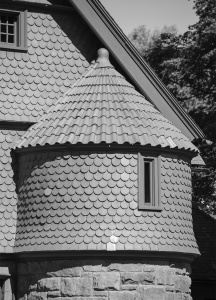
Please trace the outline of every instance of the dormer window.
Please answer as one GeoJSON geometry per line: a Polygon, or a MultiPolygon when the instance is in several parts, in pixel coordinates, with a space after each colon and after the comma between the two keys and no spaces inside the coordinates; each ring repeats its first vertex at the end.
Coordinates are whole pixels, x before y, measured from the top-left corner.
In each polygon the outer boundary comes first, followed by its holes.
{"type": "Polygon", "coordinates": [[[27,32],[26,25],[27,19],[26,15],[27,15],[26,11],[6,11],[0,10],[0,47],[1,49],[14,50],[26,50],[27,46],[27,32]]]}
{"type": "Polygon", "coordinates": [[[145,155],[141,153],[139,153],[139,193],[138,197],[139,205],[139,209],[144,210],[161,210],[160,201],[160,156],[155,156],[145,155]]]}

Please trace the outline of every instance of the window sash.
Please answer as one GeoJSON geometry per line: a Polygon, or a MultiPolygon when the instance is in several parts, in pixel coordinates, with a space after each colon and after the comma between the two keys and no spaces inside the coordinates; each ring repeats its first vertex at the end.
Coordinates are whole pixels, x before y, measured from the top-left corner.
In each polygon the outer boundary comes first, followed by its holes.
{"type": "Polygon", "coordinates": [[[0,10],[0,48],[10,50],[27,50],[27,11],[18,11],[0,10]]]}
{"type": "Polygon", "coordinates": [[[161,210],[160,201],[160,156],[155,156],[155,157],[148,155],[140,153],[139,152],[138,159],[139,162],[138,166],[139,170],[138,175],[138,195],[139,209],[148,210],[161,210]]]}

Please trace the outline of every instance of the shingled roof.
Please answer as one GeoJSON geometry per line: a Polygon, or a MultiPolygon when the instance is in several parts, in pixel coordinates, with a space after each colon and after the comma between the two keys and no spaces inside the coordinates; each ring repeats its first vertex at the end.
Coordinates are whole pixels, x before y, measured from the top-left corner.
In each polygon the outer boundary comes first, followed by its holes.
{"type": "Polygon", "coordinates": [[[16,146],[18,148],[70,143],[71,144],[86,144],[90,143],[99,144],[104,142],[108,144],[115,143],[121,145],[127,143],[132,145],[137,144],[142,146],[147,145],[155,147],[170,148],[197,151],[196,147],[151,104],[129,83],[125,79],[122,75],[118,73],[110,63],[108,59],[108,51],[102,48],[99,52],[99,57],[96,63],[92,64],[84,74],[44,116],[24,134],[21,140],[16,146]]]}
{"type": "Polygon", "coordinates": [[[116,60],[132,81],[133,85],[145,96],[147,100],[154,104],[161,113],[167,118],[191,140],[199,138],[205,138],[204,134],[198,126],[182,107],[161,81],[152,69],[139,53],[100,2],[99,0],[68,0],[71,4],[80,14],[96,34],[102,42],[102,43],[110,52],[116,60]]]}

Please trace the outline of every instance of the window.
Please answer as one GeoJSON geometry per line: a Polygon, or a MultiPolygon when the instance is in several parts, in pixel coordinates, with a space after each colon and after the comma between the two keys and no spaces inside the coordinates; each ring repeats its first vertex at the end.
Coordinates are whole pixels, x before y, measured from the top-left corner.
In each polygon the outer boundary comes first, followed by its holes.
{"type": "Polygon", "coordinates": [[[139,209],[148,210],[162,210],[160,204],[160,156],[152,156],[139,154],[139,183],[138,181],[139,187],[139,193],[138,197],[139,205],[139,209]]]}
{"type": "Polygon", "coordinates": [[[27,50],[27,29],[26,25],[27,19],[27,15],[26,11],[6,11],[0,10],[0,48],[6,49],[19,50],[27,50]]]}

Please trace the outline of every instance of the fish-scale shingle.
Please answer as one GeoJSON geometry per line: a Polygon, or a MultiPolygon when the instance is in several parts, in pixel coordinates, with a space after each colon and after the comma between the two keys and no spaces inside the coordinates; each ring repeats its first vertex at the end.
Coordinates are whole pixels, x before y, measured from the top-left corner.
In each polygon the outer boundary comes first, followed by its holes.
{"type": "Polygon", "coordinates": [[[8,252],[13,252],[13,248],[15,237],[16,228],[17,206],[17,200],[16,187],[14,177],[14,171],[10,152],[12,147],[15,140],[20,138],[24,131],[4,130],[0,130],[0,253],[8,252]]]}
{"type": "Polygon", "coordinates": [[[88,151],[84,153],[80,152],[62,151],[64,152],[36,153],[20,156],[20,169],[18,189],[19,198],[17,230],[15,251],[74,250],[106,250],[108,242],[116,240],[116,250],[146,250],[184,252],[198,254],[196,242],[193,234],[191,212],[191,177],[189,164],[184,160],[161,156],[161,192],[162,212],[148,211],[139,211],[137,202],[138,186],[137,176],[138,160],[137,154],[132,153],[94,152],[88,151]]]}
{"type": "MultiPolygon", "coordinates": [[[[1,94],[0,111],[0,120],[7,120],[31,122],[36,122],[48,108],[52,106],[57,100],[81,75],[85,71],[89,64],[87,60],[79,50],[85,48],[87,49],[91,47],[86,45],[88,37],[92,35],[78,15],[73,14],[73,24],[71,21],[71,15],[64,14],[64,25],[61,20],[62,14],[48,14],[36,12],[28,12],[27,16],[28,30],[27,35],[28,49],[27,53],[4,51],[0,51],[0,90],[1,94]],[[74,41],[74,36],[83,36],[78,40],[74,41]],[[65,30],[69,31],[68,35],[65,34],[65,30]],[[86,34],[79,34],[84,31],[86,34]]],[[[89,49],[89,52],[93,51],[89,49]]]]}

